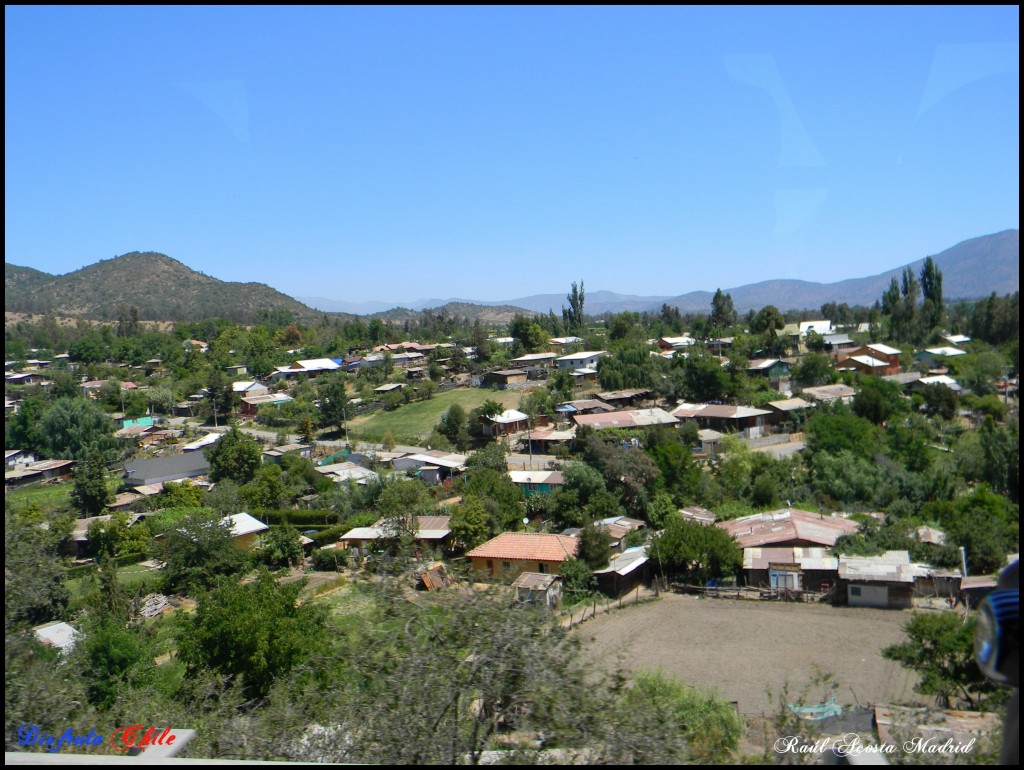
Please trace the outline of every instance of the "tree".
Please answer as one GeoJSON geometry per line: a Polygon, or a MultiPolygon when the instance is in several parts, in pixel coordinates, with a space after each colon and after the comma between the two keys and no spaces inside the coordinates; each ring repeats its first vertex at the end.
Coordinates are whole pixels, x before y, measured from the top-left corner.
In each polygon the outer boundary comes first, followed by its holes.
{"type": "Polygon", "coordinates": [[[978,667],[974,654],[974,617],[964,623],[960,616],[952,612],[936,613],[915,613],[904,628],[908,641],[884,648],[883,655],[918,673],[920,679],[914,690],[920,693],[935,696],[938,704],[945,708],[951,708],[958,697],[965,700],[976,709],[983,694],[993,688],[978,667]]]}
{"type": "Polygon", "coordinates": [[[582,279],[577,287],[576,281],[572,283],[571,289],[566,299],[569,303],[569,307],[562,306],[562,313],[565,329],[568,334],[574,334],[582,330],[584,326],[584,313],[585,291],[582,279]]]}
{"type": "Polygon", "coordinates": [[[8,509],[5,513],[5,627],[8,631],[18,624],[28,623],[33,625],[60,618],[64,615],[70,596],[64,580],[64,565],[59,554],[59,544],[70,531],[70,522],[46,521],[41,514],[29,515],[25,512],[13,513],[8,509]]]}
{"type": "Polygon", "coordinates": [[[166,532],[161,542],[163,557],[165,563],[164,580],[169,590],[194,594],[212,585],[218,576],[238,574],[248,566],[248,556],[234,541],[228,521],[217,514],[202,512],[189,515],[166,532]]]}
{"type": "Polygon", "coordinates": [[[596,581],[593,571],[583,559],[574,557],[563,562],[560,573],[562,577],[564,590],[569,601],[574,601],[593,592],[596,587],[596,581]]]}
{"type": "Polygon", "coordinates": [[[214,589],[200,596],[195,614],[184,621],[184,630],[179,643],[179,656],[192,675],[205,668],[212,668],[241,682],[250,698],[265,696],[275,680],[318,652],[326,641],[326,609],[316,602],[296,603],[304,581],[279,585],[266,570],[261,570],[255,581],[244,585],[230,579],[220,581],[214,589]]]}
{"type": "Polygon", "coordinates": [[[578,545],[577,558],[584,562],[592,570],[601,569],[607,565],[611,554],[611,536],[605,529],[596,527],[593,523],[588,521],[581,529],[578,539],[578,545]]]}
{"type": "Polygon", "coordinates": [[[920,274],[920,285],[924,299],[921,314],[923,336],[927,336],[930,331],[943,325],[943,320],[945,313],[943,298],[943,275],[930,255],[925,261],[920,274]]]}
{"type": "Polygon", "coordinates": [[[204,452],[210,463],[210,479],[216,482],[226,478],[240,484],[246,484],[253,479],[262,462],[261,448],[254,439],[238,430],[237,426],[232,426],[229,431],[204,452]]]}
{"type": "Polygon", "coordinates": [[[650,558],[670,575],[681,575],[702,582],[708,579],[718,579],[735,573],[742,564],[742,554],[737,544],[728,533],[718,527],[701,525],[678,517],[670,517],[665,529],[653,538],[649,550],[650,558]]]}
{"type": "Polygon", "coordinates": [[[105,463],[116,460],[117,444],[113,437],[114,424],[95,401],[84,398],[63,398],[54,402],[41,418],[37,435],[41,451],[49,458],[83,460],[94,454],[102,458],[105,463]]]}
{"type": "Polygon", "coordinates": [[[513,337],[524,352],[528,353],[535,352],[545,346],[549,337],[542,326],[529,318],[517,314],[510,325],[509,336],[513,337]]]}
{"type": "Polygon", "coordinates": [[[800,362],[793,371],[794,378],[802,385],[808,387],[834,383],[835,375],[830,358],[824,353],[809,353],[801,358],[800,362]]]}
{"type": "Polygon", "coordinates": [[[348,398],[347,391],[344,379],[339,375],[333,375],[319,386],[320,422],[321,427],[336,427],[341,431],[344,427],[348,398]]]}
{"type": "Polygon", "coordinates": [[[712,310],[709,322],[712,329],[720,331],[728,329],[736,324],[738,316],[731,295],[718,288],[712,300],[712,310]]]}
{"type": "Polygon", "coordinates": [[[274,566],[284,566],[289,567],[297,565],[302,560],[303,552],[299,531],[290,525],[285,524],[271,528],[264,539],[263,548],[264,553],[269,563],[274,566]]]}
{"type": "Polygon", "coordinates": [[[451,517],[450,524],[452,543],[453,547],[462,550],[468,550],[473,548],[487,540],[490,532],[487,520],[487,513],[483,500],[473,496],[466,496],[453,512],[451,517]]]}
{"type": "Polygon", "coordinates": [[[470,441],[467,416],[464,408],[460,404],[454,403],[442,417],[437,429],[439,433],[449,440],[453,446],[462,451],[468,448],[470,441]]]}
{"type": "Polygon", "coordinates": [[[74,474],[74,486],[71,493],[71,503],[86,516],[98,515],[114,497],[107,486],[106,477],[106,469],[101,456],[98,452],[92,452],[88,457],[77,464],[74,474]]]}
{"type": "Polygon", "coordinates": [[[760,310],[752,321],[750,328],[752,332],[765,335],[767,346],[773,352],[777,349],[778,331],[785,327],[785,320],[776,306],[770,305],[760,310]]]}

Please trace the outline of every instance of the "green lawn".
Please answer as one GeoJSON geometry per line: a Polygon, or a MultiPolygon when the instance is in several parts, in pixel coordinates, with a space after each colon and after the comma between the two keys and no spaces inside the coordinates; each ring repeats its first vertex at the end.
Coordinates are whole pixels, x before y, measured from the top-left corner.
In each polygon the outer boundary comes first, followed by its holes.
{"type": "Polygon", "coordinates": [[[381,411],[349,421],[349,429],[351,437],[369,440],[380,440],[386,432],[391,431],[397,442],[415,444],[430,434],[448,408],[457,402],[469,413],[489,399],[502,403],[508,408],[516,408],[521,397],[520,393],[513,391],[495,391],[477,388],[455,390],[435,394],[432,398],[403,405],[393,411],[381,411]]]}
{"type": "MultiPolygon", "coordinates": [[[[21,510],[33,504],[37,504],[44,513],[69,512],[75,512],[69,498],[74,485],[71,481],[55,483],[37,483],[15,488],[5,494],[5,505],[13,511],[21,510]]],[[[121,485],[121,479],[107,478],[107,486],[114,493],[121,485]]]]}

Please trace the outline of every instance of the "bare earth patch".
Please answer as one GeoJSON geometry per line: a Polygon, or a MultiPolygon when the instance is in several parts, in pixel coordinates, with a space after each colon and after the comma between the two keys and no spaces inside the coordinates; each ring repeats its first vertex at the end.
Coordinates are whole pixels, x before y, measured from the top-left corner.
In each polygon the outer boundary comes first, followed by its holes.
{"type": "Polygon", "coordinates": [[[598,616],[578,628],[587,656],[607,670],[628,672],[659,668],[692,686],[715,689],[725,700],[736,701],[743,715],[771,714],[777,710],[778,694],[788,685],[790,702],[797,701],[806,690],[805,703],[820,702],[826,694],[821,686],[810,687],[818,671],[831,675],[839,685],[835,696],[842,705],[882,703],[926,702],[912,690],[917,675],[882,657],[881,649],[905,639],[902,629],[912,613],[904,611],[712,599],[663,593],[660,600],[598,616]]]}

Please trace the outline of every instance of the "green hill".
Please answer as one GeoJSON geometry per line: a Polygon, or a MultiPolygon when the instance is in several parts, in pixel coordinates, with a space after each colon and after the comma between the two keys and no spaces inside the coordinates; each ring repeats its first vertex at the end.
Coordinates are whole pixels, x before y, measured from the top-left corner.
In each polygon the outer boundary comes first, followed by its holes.
{"type": "Polygon", "coordinates": [[[103,261],[64,275],[54,276],[35,270],[5,263],[5,312],[45,313],[98,320],[116,320],[122,306],[138,306],[141,320],[191,321],[220,316],[240,323],[255,323],[262,311],[280,309],[293,313],[298,321],[313,322],[324,315],[264,284],[225,282],[196,271],[165,255],[151,252],[134,252],[103,261]]]}

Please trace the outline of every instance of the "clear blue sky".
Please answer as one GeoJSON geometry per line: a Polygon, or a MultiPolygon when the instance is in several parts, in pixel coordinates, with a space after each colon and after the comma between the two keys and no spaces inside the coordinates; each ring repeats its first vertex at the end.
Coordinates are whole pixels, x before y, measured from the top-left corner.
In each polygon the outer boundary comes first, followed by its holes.
{"type": "Polygon", "coordinates": [[[1019,226],[1019,8],[852,8],[59,8],[5,7],[5,259],[16,264],[60,274],[130,251],[160,251],[219,279],[262,281],[295,296],[404,302],[426,297],[495,300],[566,290],[583,278],[589,291],[672,295],[781,277],[826,281],[877,274],[974,237],[1019,226]]]}

